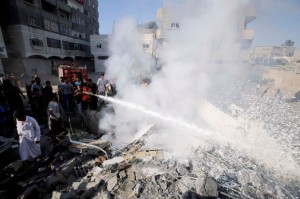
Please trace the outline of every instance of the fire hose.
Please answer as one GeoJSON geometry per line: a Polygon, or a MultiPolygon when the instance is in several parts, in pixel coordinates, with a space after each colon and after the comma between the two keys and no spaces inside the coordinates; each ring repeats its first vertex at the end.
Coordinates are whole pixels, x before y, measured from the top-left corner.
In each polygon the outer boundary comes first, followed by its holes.
{"type": "MultiPolygon", "coordinates": [[[[92,148],[98,149],[98,150],[102,151],[105,155],[107,159],[109,159],[108,156],[107,152],[101,148],[97,146],[82,142],[73,140],[71,139],[71,135],[69,131],[68,134],[68,135],[70,143],[77,144],[85,146],[92,148]]],[[[69,119],[69,123],[71,130],[72,132],[73,130],[71,124],[70,117],[69,119]]]]}

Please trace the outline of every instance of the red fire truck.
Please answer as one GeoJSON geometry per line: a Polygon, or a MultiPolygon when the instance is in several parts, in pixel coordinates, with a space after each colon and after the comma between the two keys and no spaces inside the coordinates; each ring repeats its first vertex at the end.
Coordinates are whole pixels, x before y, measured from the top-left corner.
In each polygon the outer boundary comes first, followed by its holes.
{"type": "Polygon", "coordinates": [[[77,78],[75,77],[77,77],[82,80],[84,79],[88,79],[88,72],[86,67],[77,67],[74,65],[60,65],[58,69],[58,76],[59,78],[62,77],[69,79],[70,83],[71,82],[77,78]]]}

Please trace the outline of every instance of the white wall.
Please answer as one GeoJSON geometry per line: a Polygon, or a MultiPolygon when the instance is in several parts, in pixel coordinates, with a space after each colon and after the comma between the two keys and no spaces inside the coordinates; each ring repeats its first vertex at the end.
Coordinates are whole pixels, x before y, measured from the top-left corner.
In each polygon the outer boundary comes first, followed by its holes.
{"type": "Polygon", "coordinates": [[[95,70],[95,72],[105,72],[105,61],[107,60],[100,59],[97,57],[102,56],[109,56],[109,49],[108,47],[109,43],[110,35],[91,35],[90,38],[91,50],[91,54],[95,55],[94,56],[95,70]],[[101,49],[100,47],[101,44],[101,49]]]}

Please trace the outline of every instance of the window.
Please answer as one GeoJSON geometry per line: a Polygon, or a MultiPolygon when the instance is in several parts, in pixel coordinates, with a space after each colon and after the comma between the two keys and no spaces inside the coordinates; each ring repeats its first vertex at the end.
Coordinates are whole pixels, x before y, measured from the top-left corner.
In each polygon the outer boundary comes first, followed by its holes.
{"type": "Polygon", "coordinates": [[[84,9],[84,14],[88,16],[89,16],[89,13],[87,9],[84,9]]]}
{"type": "Polygon", "coordinates": [[[28,23],[31,27],[32,26],[38,27],[38,24],[36,18],[32,17],[29,17],[28,19],[28,23]]]}
{"type": "Polygon", "coordinates": [[[57,48],[61,48],[61,44],[60,40],[49,38],[47,36],[47,45],[48,47],[57,48]]]}
{"type": "Polygon", "coordinates": [[[66,25],[62,24],[60,24],[61,32],[63,34],[67,35],[71,35],[71,28],[66,25]]]}
{"type": "Polygon", "coordinates": [[[75,51],[76,50],[83,51],[87,51],[88,50],[88,46],[81,44],[75,43],[74,46],[75,51]]]}
{"type": "Polygon", "coordinates": [[[43,41],[40,39],[36,38],[32,38],[31,37],[30,42],[33,48],[39,49],[43,48],[43,41]]]}
{"type": "Polygon", "coordinates": [[[50,20],[44,19],[44,27],[46,30],[50,30],[51,27],[50,24],[51,23],[50,20]]]}
{"type": "Polygon", "coordinates": [[[109,58],[109,56],[98,56],[98,60],[105,60],[109,58]]]}
{"type": "Polygon", "coordinates": [[[46,30],[50,30],[56,32],[58,32],[58,23],[51,21],[47,19],[44,19],[44,26],[46,30]]]}
{"type": "Polygon", "coordinates": [[[149,49],[149,44],[145,43],[143,45],[143,49],[149,49]]]}
{"type": "Polygon", "coordinates": [[[80,52],[81,51],[85,51],[84,45],[80,44],[78,45],[79,47],[80,52]]]}
{"type": "Polygon", "coordinates": [[[64,51],[65,50],[74,50],[74,43],[68,42],[66,41],[62,41],[64,51]]]}
{"type": "Polygon", "coordinates": [[[72,22],[78,24],[82,26],[86,26],[86,24],[85,20],[84,20],[81,18],[75,15],[73,15],[72,18],[72,22]]]}
{"type": "Polygon", "coordinates": [[[51,30],[57,32],[58,32],[58,24],[55,22],[51,21],[51,30]]]}
{"type": "Polygon", "coordinates": [[[171,28],[174,29],[178,29],[179,27],[179,23],[171,23],[171,28]]]}

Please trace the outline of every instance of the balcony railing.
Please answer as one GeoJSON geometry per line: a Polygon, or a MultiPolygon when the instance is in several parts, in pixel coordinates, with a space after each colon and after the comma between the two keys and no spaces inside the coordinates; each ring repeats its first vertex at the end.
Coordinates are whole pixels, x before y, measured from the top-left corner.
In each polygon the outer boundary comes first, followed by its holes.
{"type": "Polygon", "coordinates": [[[69,6],[65,3],[61,1],[58,1],[57,3],[59,8],[62,8],[60,9],[67,11],[65,12],[71,13],[71,7],[69,6]]]}
{"type": "Polygon", "coordinates": [[[58,22],[58,16],[56,14],[48,12],[43,10],[42,12],[42,16],[43,16],[48,19],[53,21],[58,22]]]}

